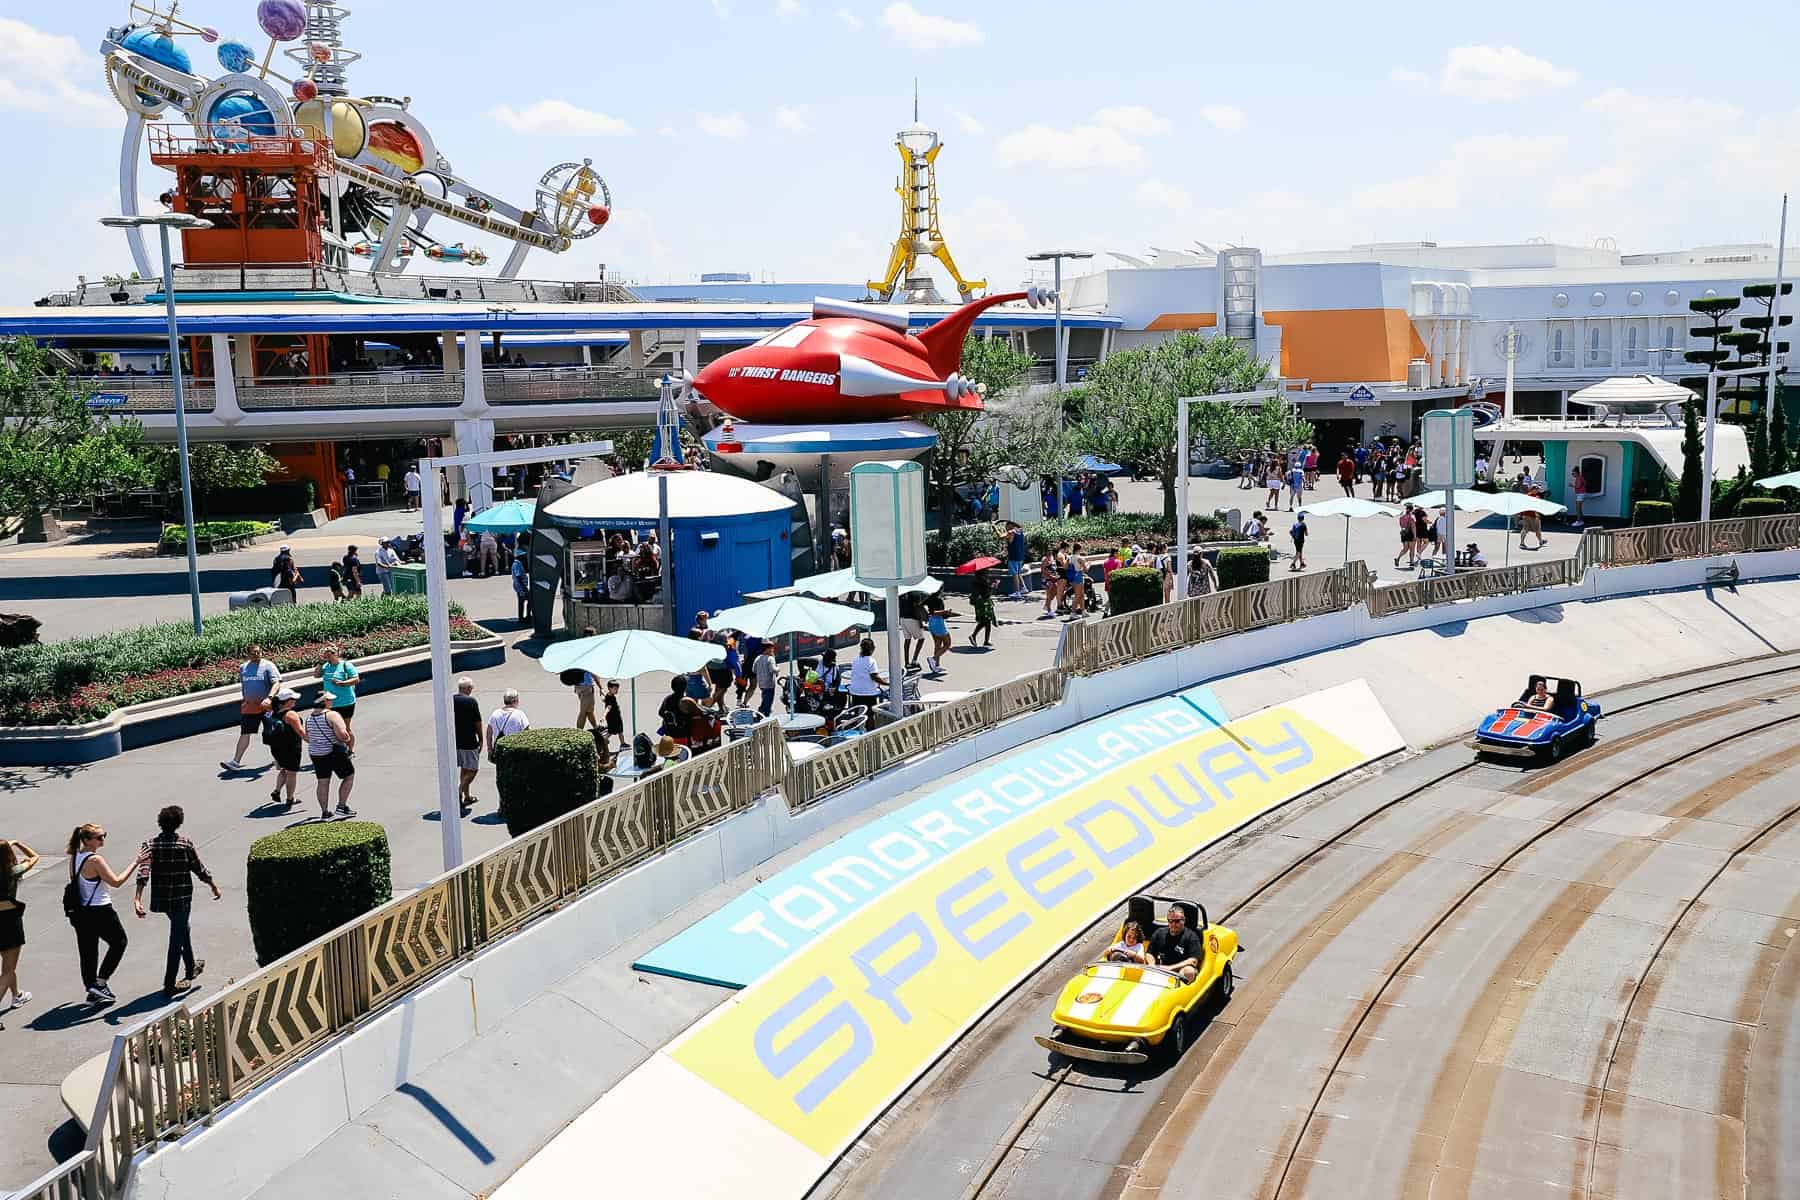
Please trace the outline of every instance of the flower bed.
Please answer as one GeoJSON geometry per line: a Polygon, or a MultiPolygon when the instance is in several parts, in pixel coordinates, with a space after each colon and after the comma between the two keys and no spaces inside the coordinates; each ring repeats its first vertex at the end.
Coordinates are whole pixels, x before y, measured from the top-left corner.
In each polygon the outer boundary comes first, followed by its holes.
{"type": "MultiPolygon", "coordinates": [[[[327,645],[337,644],[353,659],[429,643],[426,606],[423,597],[371,597],[338,604],[313,604],[244,610],[206,620],[198,640],[186,623],[167,623],[96,637],[0,650],[0,726],[80,724],[102,718],[119,707],[190,694],[235,683],[249,646],[258,643],[283,672],[317,668],[327,645]]],[[[452,606],[452,636],[460,640],[488,635],[452,606]]]]}
{"type": "MultiPolygon", "coordinates": [[[[1084,551],[1159,540],[1174,544],[1174,523],[1160,513],[1134,512],[1111,512],[1103,514],[1045,520],[1025,526],[1028,554],[1034,561],[1061,541],[1069,541],[1084,551]]],[[[1005,559],[1005,549],[990,522],[954,527],[947,552],[936,530],[926,533],[927,559],[930,566],[952,567],[977,556],[988,555],[1005,559]]],[[[1190,543],[1242,540],[1228,529],[1212,514],[1189,513],[1190,543]]]]}

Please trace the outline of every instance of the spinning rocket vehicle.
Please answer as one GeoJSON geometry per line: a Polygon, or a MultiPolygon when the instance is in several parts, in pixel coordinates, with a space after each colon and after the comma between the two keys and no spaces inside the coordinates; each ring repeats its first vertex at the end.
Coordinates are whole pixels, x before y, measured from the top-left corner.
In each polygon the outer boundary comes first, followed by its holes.
{"type": "Polygon", "coordinates": [[[910,333],[907,310],[820,298],[814,301],[812,316],[706,365],[691,381],[691,389],[723,411],[743,421],[781,423],[872,421],[943,410],[979,410],[984,406],[978,387],[958,374],[965,339],[979,313],[1000,303],[1024,299],[1036,307],[1048,294],[1036,289],[991,295],[962,306],[933,325],[910,333]]]}

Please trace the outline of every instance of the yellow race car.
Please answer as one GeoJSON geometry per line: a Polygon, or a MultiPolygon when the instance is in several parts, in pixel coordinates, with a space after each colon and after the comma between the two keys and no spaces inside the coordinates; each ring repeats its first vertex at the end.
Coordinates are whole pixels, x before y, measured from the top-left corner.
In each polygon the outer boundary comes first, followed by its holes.
{"type": "Polygon", "coordinates": [[[1034,1039],[1053,1053],[1076,1059],[1115,1064],[1143,1064],[1153,1048],[1165,1048],[1176,1058],[1185,1051],[1196,1011],[1212,996],[1226,1003],[1235,989],[1232,962],[1240,946],[1235,931],[1209,922],[1204,907],[1192,901],[1159,896],[1135,896],[1128,903],[1127,914],[1111,947],[1066,984],[1055,1006],[1051,1033],[1034,1039]],[[1161,904],[1164,920],[1155,920],[1161,904]]]}

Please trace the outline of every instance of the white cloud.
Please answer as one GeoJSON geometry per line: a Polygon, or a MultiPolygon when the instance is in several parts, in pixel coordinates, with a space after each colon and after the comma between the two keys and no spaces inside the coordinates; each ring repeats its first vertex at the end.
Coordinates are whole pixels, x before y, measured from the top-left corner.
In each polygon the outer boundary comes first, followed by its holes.
{"type": "Polygon", "coordinates": [[[1062,130],[1035,123],[1001,137],[997,147],[998,159],[1002,166],[1037,165],[1059,170],[1077,170],[1095,168],[1141,168],[1147,164],[1147,156],[1142,147],[1109,126],[1082,125],[1062,130]]]}
{"type": "Polygon", "coordinates": [[[882,23],[900,43],[910,48],[922,50],[967,48],[981,45],[985,41],[983,32],[973,23],[921,12],[907,2],[888,3],[882,14],[882,23]]]}
{"type": "Polygon", "coordinates": [[[1509,189],[1536,188],[1535,177],[1549,174],[1566,157],[1568,138],[1559,135],[1482,134],[1459,139],[1451,145],[1449,153],[1423,173],[1369,184],[1352,191],[1350,199],[1355,207],[1383,214],[1398,214],[1455,211],[1471,197],[1501,186],[1509,189]]]}
{"type": "Polygon", "coordinates": [[[740,140],[748,135],[748,125],[741,113],[734,112],[722,114],[701,112],[696,114],[695,120],[697,128],[706,136],[730,140],[740,140]]]}
{"type": "Polygon", "coordinates": [[[1104,108],[1094,114],[1093,121],[1097,124],[1109,127],[1129,136],[1146,136],[1167,133],[1171,127],[1169,121],[1149,108],[1139,105],[1127,105],[1104,108]]]}
{"type": "Polygon", "coordinates": [[[1218,130],[1229,133],[1237,133],[1247,126],[1247,116],[1241,108],[1227,104],[1207,104],[1200,107],[1199,111],[1201,118],[1218,130]]]}
{"type": "Polygon", "coordinates": [[[664,125],[659,127],[657,131],[658,136],[666,138],[672,138],[678,136],[677,131],[672,125],[664,125]]]}
{"type": "Polygon", "coordinates": [[[1112,106],[1097,111],[1088,121],[1065,129],[1034,123],[1001,137],[997,146],[998,161],[1004,166],[1036,165],[1058,170],[1081,170],[1093,168],[1124,169],[1147,167],[1149,155],[1134,138],[1167,132],[1171,123],[1145,106],[1112,106]]]}
{"type": "Polygon", "coordinates": [[[801,134],[812,132],[808,105],[783,105],[776,109],[774,121],[777,127],[790,133],[801,134]]]}
{"type": "Polygon", "coordinates": [[[110,98],[77,84],[92,77],[94,60],[73,37],[48,33],[17,19],[0,17],[0,109],[47,115],[70,123],[92,126],[115,125],[121,118],[120,109],[110,98]]]}
{"type": "Polygon", "coordinates": [[[1136,187],[1136,196],[1139,204],[1148,208],[1176,211],[1186,210],[1192,206],[1192,197],[1186,190],[1161,180],[1152,178],[1141,181],[1136,187]]]}
{"type": "Polygon", "coordinates": [[[712,10],[717,18],[721,20],[728,20],[732,14],[732,7],[726,0],[710,0],[712,10]]]}
{"type": "Polygon", "coordinates": [[[1389,71],[1389,81],[1402,85],[1421,88],[1429,87],[1433,78],[1426,72],[1408,67],[1396,66],[1389,71]]]}
{"type": "Polygon", "coordinates": [[[622,119],[581,107],[560,99],[543,99],[518,110],[505,104],[494,107],[489,114],[491,118],[515,132],[536,136],[624,136],[633,133],[631,126],[622,119]]]}
{"type": "Polygon", "coordinates": [[[985,126],[975,117],[959,109],[953,107],[949,109],[954,118],[959,132],[969,136],[979,136],[985,133],[985,126]]]}
{"type": "Polygon", "coordinates": [[[1535,94],[1568,88],[1580,77],[1575,71],[1557,67],[1546,60],[1529,55],[1513,46],[1470,45],[1451,48],[1442,71],[1440,86],[1444,93],[1481,101],[1513,101],[1535,94]]]}
{"type": "Polygon", "coordinates": [[[847,8],[840,7],[835,10],[837,20],[852,30],[860,30],[863,26],[863,21],[859,16],[847,8]]]}
{"type": "Polygon", "coordinates": [[[775,7],[775,14],[778,19],[784,22],[793,22],[806,14],[806,6],[799,0],[776,0],[775,7]]]}

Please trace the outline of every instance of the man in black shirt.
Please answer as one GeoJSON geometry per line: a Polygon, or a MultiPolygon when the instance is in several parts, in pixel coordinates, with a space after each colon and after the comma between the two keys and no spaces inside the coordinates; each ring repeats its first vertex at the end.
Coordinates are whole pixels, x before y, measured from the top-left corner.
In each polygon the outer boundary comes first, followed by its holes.
{"type": "Polygon", "coordinates": [[[1168,909],[1166,927],[1157,931],[1149,941],[1149,952],[1155,964],[1180,976],[1185,983],[1193,983],[1205,951],[1199,933],[1187,927],[1186,911],[1180,905],[1173,905],[1168,909]]]}
{"type": "Polygon", "coordinates": [[[453,698],[453,711],[457,762],[460,780],[459,804],[465,816],[473,804],[473,798],[470,790],[479,770],[481,758],[483,719],[479,703],[474,696],[474,681],[466,676],[458,680],[457,693],[453,698]]]}

